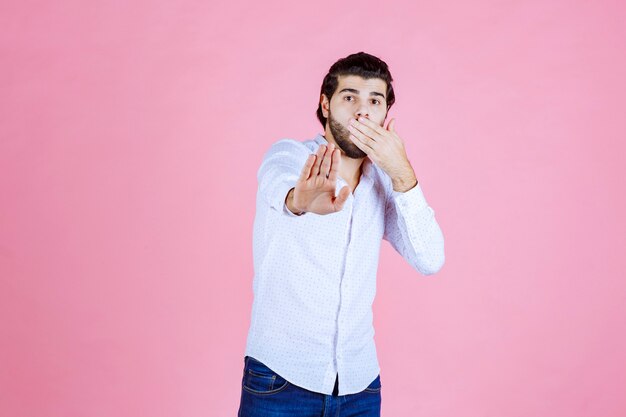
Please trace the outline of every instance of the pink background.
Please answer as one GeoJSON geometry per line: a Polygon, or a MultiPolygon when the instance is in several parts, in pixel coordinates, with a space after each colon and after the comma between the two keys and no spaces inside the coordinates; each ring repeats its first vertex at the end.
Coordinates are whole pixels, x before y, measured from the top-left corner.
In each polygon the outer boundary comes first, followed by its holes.
{"type": "Polygon", "coordinates": [[[625,217],[626,11],[621,1],[532,1],[506,2],[314,2],[304,7],[285,2],[187,1],[11,2],[0,6],[0,415],[10,416],[234,416],[237,410],[252,297],[252,229],[258,165],[270,144],[283,137],[306,140],[323,131],[315,116],[321,80],[334,60],[362,50],[379,56],[390,65],[398,100],[391,111],[423,189],[446,237],[446,264],[436,276],[422,277],[384,242],[374,313],[383,388],[383,415],[443,417],[626,416],[626,221],[625,217]]]}

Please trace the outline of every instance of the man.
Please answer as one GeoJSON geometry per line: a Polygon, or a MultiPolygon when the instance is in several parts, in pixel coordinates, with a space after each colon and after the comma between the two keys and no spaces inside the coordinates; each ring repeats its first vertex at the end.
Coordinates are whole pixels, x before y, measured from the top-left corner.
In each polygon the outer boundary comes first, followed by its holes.
{"type": "Polygon", "coordinates": [[[253,240],[254,269],[252,314],[245,355],[239,417],[282,415],[289,416],[380,416],[381,382],[374,338],[372,307],[376,289],[376,276],[381,240],[385,239],[416,270],[425,275],[435,274],[444,265],[444,240],[432,208],[427,204],[393,119],[384,127],[386,116],[395,99],[390,72],[386,63],[371,55],[361,52],[346,57],[333,64],[323,81],[317,115],[324,128],[324,134],[303,142],[287,139],[276,141],[265,155],[257,175],[258,187],[253,240]]]}

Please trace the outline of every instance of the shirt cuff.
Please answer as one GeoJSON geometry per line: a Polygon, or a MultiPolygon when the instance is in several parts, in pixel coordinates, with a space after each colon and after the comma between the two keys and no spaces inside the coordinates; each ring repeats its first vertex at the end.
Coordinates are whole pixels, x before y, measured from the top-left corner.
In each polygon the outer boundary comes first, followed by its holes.
{"type": "Polygon", "coordinates": [[[282,207],[283,212],[288,215],[294,217],[301,217],[304,213],[300,215],[295,214],[289,210],[286,204],[286,199],[288,194],[291,189],[295,187],[295,184],[298,178],[297,176],[288,175],[281,181],[277,187],[277,193],[275,197],[275,208],[282,207]]]}
{"type": "Polygon", "coordinates": [[[397,191],[392,189],[392,193],[391,194],[392,198],[396,204],[402,211],[414,209],[421,210],[428,207],[428,204],[426,200],[420,185],[418,182],[412,189],[404,192],[397,191]]]}
{"type": "Polygon", "coordinates": [[[278,210],[280,210],[284,207],[286,198],[288,193],[291,188],[294,188],[298,177],[292,174],[283,174],[278,180],[273,182],[274,183],[267,186],[273,188],[271,198],[271,206],[278,210]]]}

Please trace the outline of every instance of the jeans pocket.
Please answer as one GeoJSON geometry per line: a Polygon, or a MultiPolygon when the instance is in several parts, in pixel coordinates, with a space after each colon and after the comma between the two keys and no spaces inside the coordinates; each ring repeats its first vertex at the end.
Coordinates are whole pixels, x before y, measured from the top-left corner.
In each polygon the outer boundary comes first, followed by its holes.
{"type": "Polygon", "coordinates": [[[246,356],[243,381],[243,389],[254,394],[268,395],[277,393],[281,391],[289,385],[288,381],[261,362],[254,358],[249,356],[246,356]]]}
{"type": "Polygon", "coordinates": [[[381,391],[382,385],[381,387],[380,375],[378,375],[367,388],[364,389],[364,392],[374,393],[378,393],[381,391]]]}

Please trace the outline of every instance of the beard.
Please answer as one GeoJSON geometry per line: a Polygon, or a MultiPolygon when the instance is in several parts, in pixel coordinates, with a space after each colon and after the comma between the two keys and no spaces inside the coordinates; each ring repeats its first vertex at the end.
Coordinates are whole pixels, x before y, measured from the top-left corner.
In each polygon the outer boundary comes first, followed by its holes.
{"type": "Polygon", "coordinates": [[[329,112],[328,119],[330,131],[338,147],[344,152],[347,157],[354,159],[360,159],[366,157],[367,154],[357,147],[350,138],[350,131],[334,119],[330,111],[329,112]]]}

